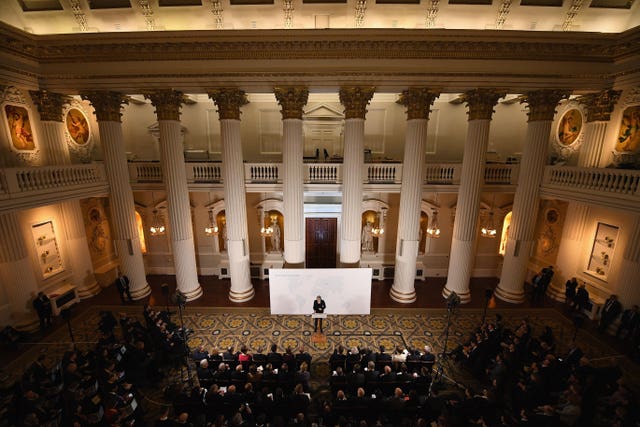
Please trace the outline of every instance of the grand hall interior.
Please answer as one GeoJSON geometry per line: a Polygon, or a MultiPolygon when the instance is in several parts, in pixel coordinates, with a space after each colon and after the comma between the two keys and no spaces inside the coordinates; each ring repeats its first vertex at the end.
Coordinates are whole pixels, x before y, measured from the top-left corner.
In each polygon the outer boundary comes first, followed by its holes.
{"type": "Polygon", "coordinates": [[[639,424],[640,328],[640,7],[635,0],[131,0],[7,0],[0,3],[0,393],[0,426],[264,425],[453,426],[633,426],[639,424]]]}

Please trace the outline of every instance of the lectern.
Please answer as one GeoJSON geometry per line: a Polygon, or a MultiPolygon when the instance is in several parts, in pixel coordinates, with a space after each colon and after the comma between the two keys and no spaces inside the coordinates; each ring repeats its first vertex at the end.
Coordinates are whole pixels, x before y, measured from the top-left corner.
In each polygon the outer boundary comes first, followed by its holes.
{"type": "MultiPolygon", "coordinates": [[[[327,341],[327,337],[321,332],[314,332],[312,336],[312,342],[316,343],[323,342],[323,343],[327,341]]],[[[311,319],[324,319],[328,318],[326,313],[312,313],[311,317],[313,318],[311,319]]]]}

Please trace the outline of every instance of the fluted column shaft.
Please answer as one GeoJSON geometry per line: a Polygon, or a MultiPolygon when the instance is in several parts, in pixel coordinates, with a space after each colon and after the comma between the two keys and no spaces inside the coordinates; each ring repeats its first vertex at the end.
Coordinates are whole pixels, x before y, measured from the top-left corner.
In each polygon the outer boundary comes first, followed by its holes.
{"type": "Polygon", "coordinates": [[[343,158],[341,234],[340,251],[340,262],[343,267],[358,267],[361,253],[362,203],[362,195],[363,183],[362,172],[364,161],[364,126],[367,109],[366,108],[374,93],[374,88],[349,87],[340,89],[339,98],[345,109],[344,147],[343,158]]]}
{"type": "Polygon", "coordinates": [[[526,276],[530,251],[533,245],[536,216],[531,214],[538,211],[539,197],[539,188],[543,177],[547,156],[547,149],[555,107],[560,100],[568,95],[558,91],[540,91],[527,94],[527,101],[529,105],[529,121],[526,134],[518,183],[513,206],[511,223],[506,245],[505,256],[500,281],[496,289],[496,297],[511,303],[520,303],[524,301],[524,283],[526,276]]]}
{"type": "Polygon", "coordinates": [[[61,202],[60,205],[65,222],[65,227],[67,242],[67,246],[71,255],[72,273],[71,282],[77,286],[78,292],[81,299],[86,299],[99,293],[101,289],[95,277],[94,272],[93,265],[89,250],[82,211],[79,201],[75,200],[61,202]]]}
{"type": "Polygon", "coordinates": [[[419,232],[422,186],[425,164],[425,147],[427,136],[429,109],[437,95],[425,88],[413,88],[402,92],[398,103],[407,106],[407,124],[404,149],[402,185],[401,189],[395,263],[394,282],[390,291],[390,297],[397,302],[410,303],[416,300],[415,286],[416,264],[419,246],[419,232]]]}
{"type": "MultiPolygon", "coordinates": [[[[229,294],[229,299],[234,302],[244,302],[252,299],[255,293],[250,277],[250,251],[248,239],[246,199],[240,125],[240,107],[248,103],[245,92],[240,90],[231,88],[229,89],[218,89],[209,91],[209,95],[218,108],[220,123],[222,153],[222,174],[224,185],[226,222],[227,232],[227,248],[231,281],[231,288],[229,294]]],[[[285,216],[285,225],[287,220],[285,216]]]]}
{"type": "Polygon", "coordinates": [[[0,241],[0,286],[2,286],[8,299],[0,302],[0,315],[15,328],[22,331],[35,331],[38,327],[38,319],[31,303],[39,290],[37,280],[26,247],[17,212],[0,214],[0,235],[4,237],[0,241]]]}
{"type": "Polygon", "coordinates": [[[481,192],[484,181],[485,159],[488,143],[490,126],[493,107],[497,101],[502,95],[492,91],[479,89],[465,93],[465,98],[469,107],[469,118],[462,165],[462,169],[455,218],[447,281],[442,294],[446,298],[453,292],[457,293],[463,303],[469,302],[471,298],[469,286],[475,259],[475,246],[477,235],[477,223],[481,192]]]}
{"type": "Polygon", "coordinates": [[[352,266],[358,263],[360,259],[362,221],[361,217],[362,203],[362,169],[364,162],[364,119],[345,119],[344,139],[342,209],[340,262],[344,266],[352,266]]]}
{"type": "Polygon", "coordinates": [[[308,90],[304,88],[290,87],[292,88],[274,88],[275,95],[282,108],[283,130],[283,146],[282,150],[283,156],[283,193],[284,237],[284,253],[285,267],[303,267],[305,259],[304,224],[304,197],[303,184],[304,180],[303,147],[304,143],[302,121],[303,108],[308,99],[308,90]]]}
{"type": "MultiPolygon", "coordinates": [[[[220,119],[222,150],[222,159],[223,165],[222,172],[224,185],[227,234],[228,241],[227,246],[229,258],[231,281],[231,286],[229,297],[233,302],[243,302],[252,299],[255,293],[250,277],[250,266],[247,221],[246,199],[240,128],[240,121],[231,119],[220,119]]],[[[285,216],[285,225],[287,220],[285,216]]]]}
{"type": "Polygon", "coordinates": [[[621,91],[610,90],[606,90],[598,93],[589,94],[579,97],[577,101],[586,106],[587,110],[587,115],[584,133],[584,143],[580,151],[578,158],[578,167],[593,168],[601,167],[602,149],[603,149],[608,123],[612,112],[620,96],[621,91]]]}
{"type": "Polygon", "coordinates": [[[149,295],[151,290],[147,282],[135,214],[135,207],[132,189],[130,183],[121,119],[121,104],[127,101],[121,94],[110,92],[95,92],[82,95],[84,99],[88,99],[95,109],[103,152],[105,171],[110,190],[110,206],[112,233],[117,253],[120,272],[128,277],[130,282],[130,291],[133,299],[141,299],[149,295]]]}
{"type": "Polygon", "coordinates": [[[165,120],[159,119],[159,125],[161,164],[167,196],[167,206],[169,221],[169,231],[171,238],[176,276],[177,289],[185,295],[188,302],[202,296],[202,289],[198,281],[190,201],[186,175],[180,121],[176,120],[165,120]]]}
{"type": "Polygon", "coordinates": [[[588,216],[589,210],[588,205],[575,202],[569,202],[563,226],[562,235],[556,261],[557,270],[547,292],[550,297],[563,302],[565,298],[565,293],[564,285],[567,280],[576,275],[579,269],[579,258],[575,255],[580,253],[583,243],[582,239],[585,222],[588,216]]]}

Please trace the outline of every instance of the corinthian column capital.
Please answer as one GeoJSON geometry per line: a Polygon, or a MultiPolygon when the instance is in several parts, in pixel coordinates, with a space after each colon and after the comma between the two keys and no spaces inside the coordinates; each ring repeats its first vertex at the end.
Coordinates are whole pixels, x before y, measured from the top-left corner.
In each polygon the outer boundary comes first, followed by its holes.
{"type": "Polygon", "coordinates": [[[307,104],[309,92],[307,87],[289,87],[283,88],[277,87],[273,89],[277,100],[281,107],[282,119],[302,119],[303,107],[307,104]]]}
{"type": "Polygon", "coordinates": [[[505,94],[494,89],[476,89],[465,92],[462,96],[464,102],[466,102],[469,109],[468,114],[468,120],[491,120],[494,111],[493,108],[499,99],[505,96],[505,94]]]}
{"type": "Polygon", "coordinates": [[[122,114],[121,109],[122,104],[128,104],[129,100],[129,97],[118,92],[108,91],[94,91],[92,92],[86,92],[81,94],[82,99],[87,100],[90,102],[94,109],[94,113],[98,121],[121,122],[121,118],[122,114]]]}
{"type": "Polygon", "coordinates": [[[563,99],[567,99],[570,94],[570,91],[552,90],[540,90],[536,91],[527,92],[521,101],[521,103],[526,103],[528,106],[528,122],[539,121],[552,121],[554,117],[558,103],[563,99]]]}
{"type": "Polygon", "coordinates": [[[208,94],[218,108],[218,114],[220,119],[240,120],[240,113],[241,115],[240,107],[249,103],[246,95],[244,91],[236,88],[222,88],[220,89],[213,89],[208,91],[208,94]]]}
{"type": "Polygon", "coordinates": [[[168,89],[166,90],[158,90],[144,94],[145,98],[150,100],[152,104],[156,109],[156,113],[158,120],[167,120],[180,121],[180,110],[181,106],[185,101],[185,95],[181,92],[168,89]]]}
{"type": "Polygon", "coordinates": [[[431,111],[430,108],[434,101],[439,95],[440,93],[428,88],[409,88],[401,93],[397,103],[407,107],[407,120],[418,119],[428,119],[431,111]]]}
{"type": "Polygon", "coordinates": [[[609,121],[611,113],[620,97],[622,91],[611,90],[608,90],[596,93],[584,95],[578,98],[577,101],[587,107],[587,117],[586,122],[603,121],[609,121]]]}
{"type": "Polygon", "coordinates": [[[56,93],[49,92],[45,90],[41,90],[39,91],[29,91],[31,97],[39,112],[42,121],[51,121],[62,122],[63,120],[62,114],[63,106],[71,100],[71,97],[56,93]]]}
{"type": "Polygon", "coordinates": [[[364,119],[367,112],[367,107],[375,91],[375,87],[342,87],[339,92],[339,98],[341,103],[345,109],[345,119],[356,118],[364,119]]]}

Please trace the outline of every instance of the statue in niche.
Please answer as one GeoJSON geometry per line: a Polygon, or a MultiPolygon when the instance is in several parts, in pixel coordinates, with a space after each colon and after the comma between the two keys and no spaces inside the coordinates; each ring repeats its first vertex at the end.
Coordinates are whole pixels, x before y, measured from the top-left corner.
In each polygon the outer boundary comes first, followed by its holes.
{"type": "Polygon", "coordinates": [[[271,217],[271,225],[272,233],[270,237],[271,245],[271,252],[281,252],[281,230],[279,225],[277,221],[277,217],[273,216],[275,217],[271,217]]]}
{"type": "Polygon", "coordinates": [[[361,238],[361,247],[363,252],[373,252],[374,248],[373,247],[373,223],[368,220],[362,229],[361,238]]]}

